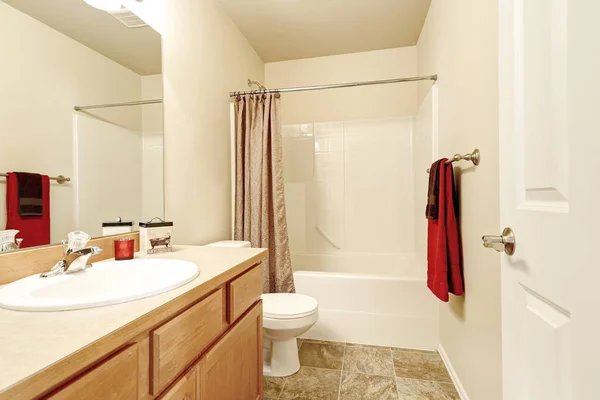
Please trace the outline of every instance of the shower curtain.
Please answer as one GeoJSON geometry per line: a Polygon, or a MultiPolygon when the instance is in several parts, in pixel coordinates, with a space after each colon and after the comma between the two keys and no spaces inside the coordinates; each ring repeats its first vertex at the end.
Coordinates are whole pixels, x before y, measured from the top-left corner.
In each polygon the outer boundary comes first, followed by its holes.
{"type": "Polygon", "coordinates": [[[256,94],[237,97],[235,103],[236,128],[235,133],[235,162],[236,174],[234,239],[250,241],[253,247],[268,248],[268,255],[263,264],[263,293],[291,293],[295,291],[290,256],[284,195],[281,124],[281,103],[279,94],[256,94]]]}

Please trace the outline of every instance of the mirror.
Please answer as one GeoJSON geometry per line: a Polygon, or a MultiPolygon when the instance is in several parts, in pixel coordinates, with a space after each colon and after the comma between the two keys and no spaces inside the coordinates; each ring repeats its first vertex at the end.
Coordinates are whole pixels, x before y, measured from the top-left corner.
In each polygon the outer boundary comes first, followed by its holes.
{"type": "Polygon", "coordinates": [[[0,251],[58,243],[71,231],[82,230],[95,237],[137,230],[139,222],[163,216],[163,153],[161,36],[125,7],[106,11],[94,8],[82,0],[0,0],[0,48],[4,49],[0,66],[0,212],[0,251]],[[147,100],[159,100],[143,106],[137,103],[147,100]]]}

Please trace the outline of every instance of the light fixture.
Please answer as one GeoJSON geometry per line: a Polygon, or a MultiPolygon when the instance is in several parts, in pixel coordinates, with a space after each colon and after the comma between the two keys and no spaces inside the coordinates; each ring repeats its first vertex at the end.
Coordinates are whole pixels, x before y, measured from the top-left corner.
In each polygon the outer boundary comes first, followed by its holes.
{"type": "Polygon", "coordinates": [[[111,11],[116,11],[120,9],[121,9],[121,0],[83,0],[84,2],[93,7],[101,10],[110,12],[111,11]]]}

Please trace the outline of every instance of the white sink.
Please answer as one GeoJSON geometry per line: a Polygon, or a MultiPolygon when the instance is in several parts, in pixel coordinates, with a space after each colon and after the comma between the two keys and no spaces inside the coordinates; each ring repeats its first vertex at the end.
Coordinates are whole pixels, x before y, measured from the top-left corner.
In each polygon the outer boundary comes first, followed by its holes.
{"type": "Polygon", "coordinates": [[[38,274],[27,277],[4,286],[0,288],[0,307],[19,311],[54,311],[83,309],[122,303],[156,295],[179,287],[195,279],[200,274],[197,265],[187,261],[168,259],[156,259],[137,259],[121,261],[105,261],[93,263],[93,267],[77,272],[42,279],[38,274]]]}

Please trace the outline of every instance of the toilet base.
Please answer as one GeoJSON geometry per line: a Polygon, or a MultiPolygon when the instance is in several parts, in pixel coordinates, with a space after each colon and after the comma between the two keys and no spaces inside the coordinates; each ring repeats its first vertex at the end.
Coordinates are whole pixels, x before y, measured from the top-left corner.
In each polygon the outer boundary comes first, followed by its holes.
{"type": "Polygon", "coordinates": [[[285,340],[270,340],[270,357],[265,357],[265,361],[263,367],[263,376],[282,377],[291,375],[297,372],[300,368],[300,364],[299,360],[297,342],[296,338],[293,338],[285,340]]]}

